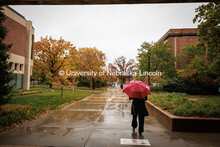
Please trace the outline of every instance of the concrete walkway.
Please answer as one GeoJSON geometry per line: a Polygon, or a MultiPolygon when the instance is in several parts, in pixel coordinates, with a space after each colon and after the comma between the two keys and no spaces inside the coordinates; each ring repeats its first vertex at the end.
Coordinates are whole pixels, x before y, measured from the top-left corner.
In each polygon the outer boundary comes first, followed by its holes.
{"type": "Polygon", "coordinates": [[[22,126],[0,134],[0,147],[4,146],[8,147],[15,146],[60,146],[65,147],[69,146],[78,147],[107,147],[130,146],[132,145],[120,145],[120,138],[135,139],[146,139],[150,142],[151,146],[162,147],[183,147],[187,146],[198,147],[207,146],[211,147],[216,146],[220,146],[220,134],[214,133],[191,133],[173,132],[164,127],[161,123],[151,116],[145,118],[145,129],[144,136],[140,138],[137,134],[133,133],[130,125],[131,123],[131,116],[130,111],[131,103],[126,96],[122,93],[120,87],[108,89],[106,92],[95,94],[77,102],[55,111],[28,123],[22,126]]]}

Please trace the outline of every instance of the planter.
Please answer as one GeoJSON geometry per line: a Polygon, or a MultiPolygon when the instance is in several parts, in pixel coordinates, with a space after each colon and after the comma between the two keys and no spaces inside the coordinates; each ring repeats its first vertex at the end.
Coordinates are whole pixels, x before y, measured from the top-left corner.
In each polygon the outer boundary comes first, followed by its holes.
{"type": "Polygon", "coordinates": [[[150,114],[151,115],[158,119],[161,123],[171,130],[174,131],[197,132],[220,132],[220,118],[211,118],[193,117],[182,117],[173,115],[167,111],[161,109],[148,101],[147,100],[146,105],[148,110],[150,114]]]}

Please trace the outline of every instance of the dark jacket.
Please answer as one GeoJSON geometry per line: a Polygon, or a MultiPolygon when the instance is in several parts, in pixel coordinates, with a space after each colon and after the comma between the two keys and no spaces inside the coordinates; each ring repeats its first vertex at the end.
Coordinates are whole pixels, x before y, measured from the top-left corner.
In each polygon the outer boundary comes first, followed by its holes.
{"type": "Polygon", "coordinates": [[[122,85],[121,83],[120,88],[123,89],[123,84],[122,85]]]}
{"type": "Polygon", "coordinates": [[[144,98],[131,98],[129,97],[130,100],[134,100],[132,102],[131,110],[131,114],[134,115],[138,115],[149,116],[149,115],[148,111],[145,105],[145,101],[147,100],[147,96],[144,98]]]}

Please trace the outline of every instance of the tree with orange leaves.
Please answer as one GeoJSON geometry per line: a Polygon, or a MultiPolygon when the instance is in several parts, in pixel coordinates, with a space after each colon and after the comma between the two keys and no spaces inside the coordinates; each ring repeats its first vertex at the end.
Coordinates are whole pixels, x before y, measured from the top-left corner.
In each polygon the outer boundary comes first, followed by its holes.
{"type": "MultiPolygon", "coordinates": [[[[104,53],[95,48],[90,48],[86,47],[84,48],[79,48],[79,50],[75,52],[74,50],[70,51],[70,54],[72,62],[72,67],[75,67],[75,69],[81,72],[92,72],[92,71],[97,73],[98,74],[101,70],[102,72],[105,65],[105,61],[106,57],[104,53]]],[[[95,89],[95,77],[97,76],[92,75],[89,76],[90,80],[90,87],[93,89],[95,89]]]]}
{"type": "Polygon", "coordinates": [[[43,83],[46,81],[46,75],[45,74],[47,73],[43,72],[43,68],[42,64],[39,63],[40,60],[38,59],[34,59],[33,62],[33,68],[32,72],[31,79],[33,83],[33,88],[35,84],[35,80],[36,81],[43,83]]]}
{"type": "Polygon", "coordinates": [[[65,65],[67,61],[66,58],[68,58],[67,54],[68,56],[69,51],[73,52],[77,49],[68,41],[65,41],[65,40],[61,38],[58,40],[54,39],[51,37],[48,38],[47,36],[44,38],[41,37],[41,40],[35,43],[34,46],[35,51],[34,53],[36,62],[35,67],[41,69],[45,74],[47,79],[50,84],[50,88],[52,88],[53,84],[53,81],[56,76],[59,76],[58,73],[65,65]]]}
{"type": "Polygon", "coordinates": [[[74,83],[73,83],[68,80],[68,76],[66,75],[62,75],[54,77],[52,83],[53,85],[61,88],[61,97],[63,97],[63,94],[64,86],[66,86],[70,88],[73,88],[74,87],[74,83]]]}

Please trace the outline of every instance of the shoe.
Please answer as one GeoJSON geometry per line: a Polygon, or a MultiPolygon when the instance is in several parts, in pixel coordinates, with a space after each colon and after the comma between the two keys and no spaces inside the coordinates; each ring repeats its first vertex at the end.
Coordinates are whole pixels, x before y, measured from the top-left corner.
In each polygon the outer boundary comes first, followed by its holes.
{"type": "Polygon", "coordinates": [[[135,128],[133,128],[133,132],[135,132],[135,128]]]}
{"type": "Polygon", "coordinates": [[[142,132],[139,132],[139,136],[143,136],[142,132]]]}

